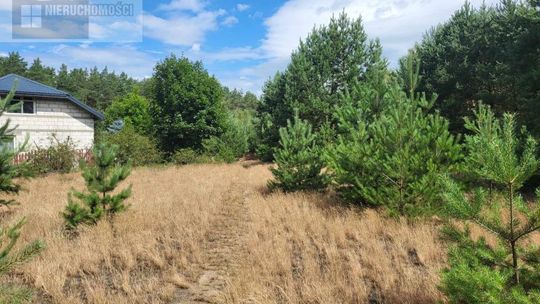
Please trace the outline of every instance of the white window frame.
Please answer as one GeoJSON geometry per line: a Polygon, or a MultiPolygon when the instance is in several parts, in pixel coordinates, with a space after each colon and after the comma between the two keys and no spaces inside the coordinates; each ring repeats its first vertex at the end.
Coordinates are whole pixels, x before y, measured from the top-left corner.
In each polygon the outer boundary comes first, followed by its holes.
{"type": "Polygon", "coordinates": [[[13,114],[32,115],[36,115],[37,113],[37,105],[36,101],[32,98],[32,99],[21,97],[17,99],[14,98],[13,101],[18,101],[16,102],[20,103],[20,110],[17,112],[6,112],[6,114],[13,114]],[[33,113],[25,113],[23,112],[24,108],[24,103],[26,102],[32,102],[33,104],[33,113]]]}

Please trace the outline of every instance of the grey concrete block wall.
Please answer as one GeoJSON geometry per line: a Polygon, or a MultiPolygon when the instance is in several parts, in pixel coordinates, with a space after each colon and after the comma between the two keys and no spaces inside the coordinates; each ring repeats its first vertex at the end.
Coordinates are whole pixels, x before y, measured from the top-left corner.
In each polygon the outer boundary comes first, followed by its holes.
{"type": "Polygon", "coordinates": [[[0,123],[2,123],[7,119],[11,120],[12,126],[18,125],[14,142],[15,146],[21,145],[28,136],[30,150],[36,146],[45,147],[50,146],[53,136],[59,140],[64,141],[69,137],[75,144],[78,149],[87,149],[92,147],[94,140],[94,119],[89,113],[68,101],[41,101],[36,98],[35,103],[36,110],[34,114],[6,113],[0,117],[0,123]]]}

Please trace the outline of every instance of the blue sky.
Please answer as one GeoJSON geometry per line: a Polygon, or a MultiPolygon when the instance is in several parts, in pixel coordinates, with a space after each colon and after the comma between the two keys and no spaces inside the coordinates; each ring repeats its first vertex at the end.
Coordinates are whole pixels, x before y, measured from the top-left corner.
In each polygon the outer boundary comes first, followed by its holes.
{"type": "MultiPolygon", "coordinates": [[[[38,56],[48,65],[58,68],[62,62],[71,67],[107,67],[118,72],[123,71],[136,78],[151,77],[154,64],[171,53],[186,56],[194,60],[202,60],[206,68],[226,86],[260,93],[263,83],[276,72],[287,65],[291,51],[295,49],[300,39],[305,37],[314,26],[327,23],[331,16],[344,10],[351,16],[362,16],[365,28],[370,38],[378,37],[382,43],[385,55],[393,65],[431,27],[448,19],[465,1],[459,0],[260,0],[255,1],[239,0],[212,1],[208,0],[143,0],[143,11],[140,20],[143,29],[142,42],[46,42],[30,42],[20,43],[0,42],[0,57],[11,51],[19,51],[29,62],[38,56]]],[[[0,33],[11,29],[10,18],[11,0],[0,0],[0,33]]],[[[497,3],[497,0],[470,0],[474,6],[497,3]]]]}

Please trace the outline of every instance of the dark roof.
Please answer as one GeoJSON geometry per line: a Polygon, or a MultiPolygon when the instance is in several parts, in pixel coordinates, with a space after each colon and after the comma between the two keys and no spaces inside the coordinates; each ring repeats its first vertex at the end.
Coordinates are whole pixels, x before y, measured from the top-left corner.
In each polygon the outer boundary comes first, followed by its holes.
{"type": "Polygon", "coordinates": [[[0,78],[0,93],[8,93],[12,88],[16,80],[17,81],[16,94],[28,96],[43,97],[66,99],[91,114],[96,118],[100,120],[104,120],[104,116],[102,113],[95,109],[78,100],[74,97],[67,93],[43,84],[15,74],[9,74],[0,78]]]}

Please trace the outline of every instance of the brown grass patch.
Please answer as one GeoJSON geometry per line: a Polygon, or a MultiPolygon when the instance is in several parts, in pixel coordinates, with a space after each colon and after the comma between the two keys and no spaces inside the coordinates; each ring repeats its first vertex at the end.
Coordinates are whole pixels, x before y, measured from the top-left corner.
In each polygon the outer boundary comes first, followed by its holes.
{"type": "Polygon", "coordinates": [[[439,273],[445,262],[445,249],[438,240],[436,227],[430,223],[410,224],[385,218],[372,211],[361,214],[350,207],[329,207],[324,197],[304,194],[261,194],[270,175],[266,165],[245,166],[235,165],[197,165],[178,168],[144,168],[135,170],[127,182],[133,184],[133,196],[129,200],[132,208],[115,219],[116,237],[107,222],[83,229],[77,239],[69,240],[63,234],[61,213],[66,203],[66,194],[71,187],[82,189],[84,184],[78,174],[48,176],[24,182],[28,190],[17,199],[22,203],[7,218],[9,223],[22,216],[29,217],[20,244],[37,238],[45,240],[48,247],[42,255],[16,270],[8,277],[38,289],[37,303],[199,303],[203,301],[235,303],[365,303],[369,301],[389,303],[433,303],[442,298],[437,288],[439,273]]]}

